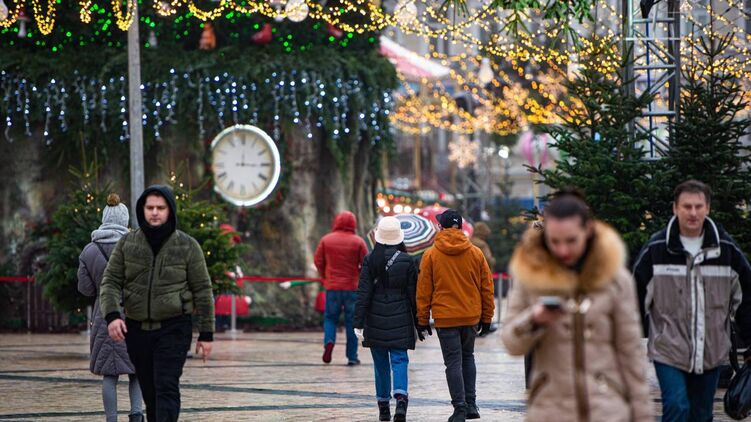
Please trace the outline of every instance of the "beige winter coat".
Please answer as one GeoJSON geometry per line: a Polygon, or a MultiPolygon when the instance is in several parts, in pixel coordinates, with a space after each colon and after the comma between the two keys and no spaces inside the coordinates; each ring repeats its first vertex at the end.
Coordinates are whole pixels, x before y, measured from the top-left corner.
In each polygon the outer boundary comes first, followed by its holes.
{"type": "Polygon", "coordinates": [[[528,421],[628,422],[653,420],[653,407],[646,378],[647,357],[641,344],[642,332],[633,279],[625,267],[625,246],[617,233],[604,223],[596,223],[588,254],[579,273],[562,266],[548,251],[544,244],[542,231],[530,228],[512,256],[510,269],[514,282],[502,332],[502,339],[510,354],[517,355],[533,354],[533,358],[527,417],[528,421]],[[532,321],[532,308],[539,296],[554,295],[562,297],[566,314],[548,327],[535,327],[532,321]]]}

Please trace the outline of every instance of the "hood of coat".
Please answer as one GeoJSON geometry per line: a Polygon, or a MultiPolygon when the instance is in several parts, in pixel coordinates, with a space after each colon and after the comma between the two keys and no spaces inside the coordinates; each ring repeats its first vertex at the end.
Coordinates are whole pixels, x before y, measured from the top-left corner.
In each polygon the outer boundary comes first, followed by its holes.
{"type": "Polygon", "coordinates": [[[470,241],[461,229],[453,228],[441,230],[436,236],[434,243],[434,245],[438,250],[447,255],[459,255],[473,246],[470,241]]]}
{"type": "Polygon", "coordinates": [[[355,215],[349,211],[344,211],[336,215],[332,225],[332,231],[342,231],[354,233],[356,228],[357,222],[355,215]]]}
{"type": "Polygon", "coordinates": [[[595,222],[594,233],[580,272],[573,271],[558,261],[549,251],[544,243],[543,231],[531,227],[525,234],[521,242],[512,255],[509,267],[513,278],[524,285],[528,289],[539,293],[550,294],[568,294],[580,290],[587,292],[600,289],[614,281],[618,272],[625,266],[627,255],[625,245],[616,231],[605,223],[595,222]]]}
{"type": "Polygon", "coordinates": [[[485,222],[479,222],[474,225],[473,236],[474,237],[487,241],[491,233],[491,229],[485,222]]]}

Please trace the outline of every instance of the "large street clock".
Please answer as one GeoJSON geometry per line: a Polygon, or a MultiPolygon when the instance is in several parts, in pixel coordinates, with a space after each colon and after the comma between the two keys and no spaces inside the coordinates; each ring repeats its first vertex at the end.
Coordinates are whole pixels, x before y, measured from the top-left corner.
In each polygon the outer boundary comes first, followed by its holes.
{"type": "Polygon", "coordinates": [[[262,202],[272,193],[278,182],[280,174],[280,157],[276,144],[265,132],[255,126],[245,125],[236,125],[225,129],[217,135],[211,144],[212,164],[215,190],[227,201],[238,206],[250,207],[262,202]]]}

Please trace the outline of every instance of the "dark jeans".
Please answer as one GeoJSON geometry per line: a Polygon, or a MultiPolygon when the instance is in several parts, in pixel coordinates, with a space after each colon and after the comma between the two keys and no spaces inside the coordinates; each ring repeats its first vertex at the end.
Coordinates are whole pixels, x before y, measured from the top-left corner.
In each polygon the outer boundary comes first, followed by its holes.
{"type": "Polygon", "coordinates": [[[354,332],[353,323],[355,303],[357,298],[356,291],[348,291],[326,290],[326,302],[324,318],[324,345],[336,342],[337,327],[342,310],[344,311],[345,321],[346,345],[346,355],[349,361],[358,361],[358,341],[354,332]]]}
{"type": "Polygon", "coordinates": [[[674,367],[657,362],[654,362],[655,368],[661,391],[663,411],[662,422],[711,422],[713,418],[713,409],[714,399],[720,372],[719,367],[700,374],[688,373],[674,367]]]}
{"type": "Polygon", "coordinates": [[[453,406],[463,406],[469,403],[474,403],[476,399],[476,369],[474,355],[474,345],[476,334],[476,326],[462,326],[464,327],[438,328],[437,333],[440,343],[446,369],[446,377],[453,406]]]}
{"type": "Polygon", "coordinates": [[[162,321],[160,329],[147,331],[141,329],[141,322],[126,319],[127,330],[126,343],[129,356],[134,365],[146,407],[148,422],[174,422],[178,420],[180,408],[180,400],[179,381],[191,343],[192,333],[192,321],[189,315],[162,321]]]}

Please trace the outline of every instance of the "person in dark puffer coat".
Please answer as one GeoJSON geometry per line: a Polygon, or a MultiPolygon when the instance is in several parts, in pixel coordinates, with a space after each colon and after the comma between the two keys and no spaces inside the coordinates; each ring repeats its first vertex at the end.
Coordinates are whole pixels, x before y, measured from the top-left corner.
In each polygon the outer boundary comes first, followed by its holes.
{"type": "Polygon", "coordinates": [[[117,343],[109,337],[106,323],[100,311],[98,296],[102,279],[110,255],[119,239],[128,232],[129,215],[127,207],[121,203],[118,195],[113,193],[108,196],[107,205],[104,209],[101,227],[91,233],[91,241],[83,250],[79,258],[78,281],[78,289],[83,295],[97,297],[93,309],[90,343],[90,369],[93,374],[103,376],[102,395],[107,422],[117,422],[117,383],[120,375],[128,375],[131,407],[129,418],[132,422],[143,421],[142,406],[142,393],[135,374],[135,369],[129,358],[125,343],[117,343]]]}
{"type": "Polygon", "coordinates": [[[355,333],[363,340],[363,346],[370,348],[374,364],[376,391],[379,410],[379,421],[390,421],[391,377],[393,372],[394,397],[398,400],[393,421],[405,421],[408,402],[408,382],[407,369],[409,361],[407,350],[415,348],[416,338],[415,322],[417,269],[412,259],[406,252],[403,241],[404,237],[399,221],[394,217],[384,217],[379,223],[375,236],[376,244],[374,249],[364,260],[360,276],[354,320],[355,333]]]}

